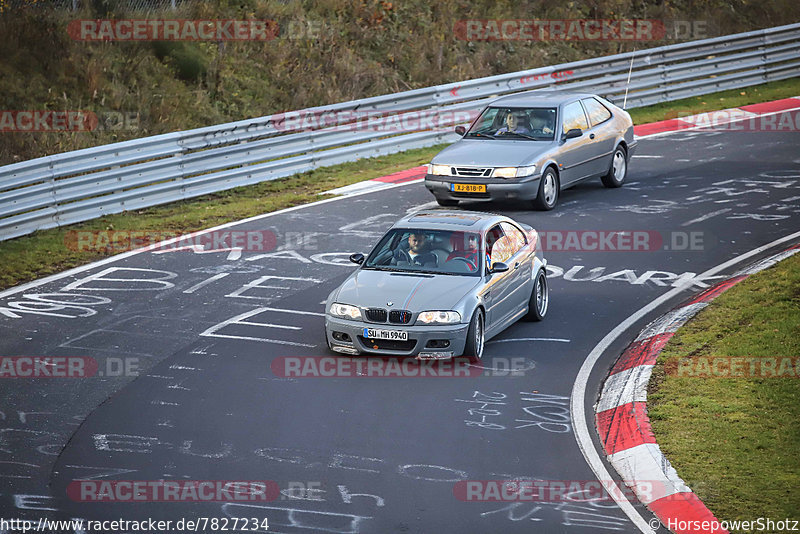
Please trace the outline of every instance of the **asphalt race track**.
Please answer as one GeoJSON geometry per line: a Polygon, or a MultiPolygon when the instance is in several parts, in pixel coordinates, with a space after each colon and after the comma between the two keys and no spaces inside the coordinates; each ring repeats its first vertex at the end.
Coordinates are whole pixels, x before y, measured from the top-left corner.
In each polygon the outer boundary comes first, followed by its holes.
{"type": "MultiPolygon", "coordinates": [[[[588,421],[602,380],[615,358],[646,322],[741,266],[732,266],[711,280],[697,274],[800,229],[800,133],[684,131],[642,140],[623,189],[607,190],[597,180],[563,192],[557,209],[543,214],[516,204],[462,204],[461,208],[499,211],[543,231],[605,231],[650,232],[647,250],[549,251],[551,303],[545,322],[516,324],[488,344],[481,376],[423,378],[285,378],[270,367],[277,358],[288,356],[326,356],[322,315],[326,296],[354,267],[346,261],[350,252],[367,252],[392,222],[408,211],[431,205],[432,198],[419,182],[307,206],[241,223],[235,229],[274,232],[277,250],[197,253],[187,249],[133,254],[0,297],[0,354],[11,356],[82,356],[96,359],[102,376],[3,380],[0,440],[0,516],[24,518],[154,519],[268,517],[270,532],[460,532],[640,532],[615,502],[588,502],[575,494],[571,502],[461,502],[453,493],[461,480],[595,481],[576,441],[569,415],[569,397],[580,366],[597,343],[629,315],[680,283],[688,288],[621,335],[595,366],[586,389],[588,421]],[[67,498],[68,484],[75,480],[271,480],[283,490],[274,501],[250,503],[95,503],[67,498]]],[[[653,516],[638,504],[645,521],[653,516]]]]}

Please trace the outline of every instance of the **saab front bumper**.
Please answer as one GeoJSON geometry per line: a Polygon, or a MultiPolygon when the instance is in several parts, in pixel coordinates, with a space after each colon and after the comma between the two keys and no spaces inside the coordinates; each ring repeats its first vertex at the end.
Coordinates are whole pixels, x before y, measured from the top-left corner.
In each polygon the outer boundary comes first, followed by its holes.
{"type": "Polygon", "coordinates": [[[537,197],[541,175],[537,174],[530,177],[506,179],[486,179],[481,181],[453,176],[444,176],[427,174],[424,183],[428,190],[437,198],[449,200],[483,200],[490,201],[513,200],[532,200],[537,197]],[[486,186],[486,193],[469,193],[453,192],[451,184],[482,184],[486,186]]]}

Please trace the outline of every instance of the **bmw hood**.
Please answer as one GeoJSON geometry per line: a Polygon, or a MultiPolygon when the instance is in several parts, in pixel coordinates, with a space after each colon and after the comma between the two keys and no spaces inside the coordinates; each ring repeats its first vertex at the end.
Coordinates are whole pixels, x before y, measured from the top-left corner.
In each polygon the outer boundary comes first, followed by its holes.
{"type": "Polygon", "coordinates": [[[341,285],[335,298],[337,302],[364,307],[376,307],[394,309],[403,309],[415,312],[430,310],[451,310],[472,289],[481,281],[481,277],[450,275],[432,275],[369,270],[359,269],[341,285]]]}
{"type": "Polygon", "coordinates": [[[508,167],[523,166],[534,164],[542,155],[553,147],[553,141],[511,140],[496,140],[480,138],[476,139],[463,139],[444,149],[433,158],[432,163],[448,165],[472,165],[486,167],[508,167]]]}

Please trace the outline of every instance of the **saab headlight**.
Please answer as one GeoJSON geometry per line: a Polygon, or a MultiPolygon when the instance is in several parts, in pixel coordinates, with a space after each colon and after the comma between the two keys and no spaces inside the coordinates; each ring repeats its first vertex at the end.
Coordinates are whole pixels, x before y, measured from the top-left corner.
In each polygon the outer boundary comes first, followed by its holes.
{"type": "Polygon", "coordinates": [[[536,166],[517,167],[508,167],[494,168],[493,177],[500,178],[513,178],[530,176],[535,172],[536,166]]]}
{"type": "Polygon", "coordinates": [[[451,173],[449,165],[428,164],[428,173],[432,175],[440,175],[449,176],[451,173]]]}
{"type": "Polygon", "coordinates": [[[454,311],[426,311],[419,314],[417,321],[424,324],[453,324],[461,322],[461,317],[459,313],[454,311]]]}
{"type": "Polygon", "coordinates": [[[361,319],[361,313],[359,308],[355,306],[344,304],[336,303],[332,303],[330,310],[331,315],[344,318],[359,320],[361,319]]]}

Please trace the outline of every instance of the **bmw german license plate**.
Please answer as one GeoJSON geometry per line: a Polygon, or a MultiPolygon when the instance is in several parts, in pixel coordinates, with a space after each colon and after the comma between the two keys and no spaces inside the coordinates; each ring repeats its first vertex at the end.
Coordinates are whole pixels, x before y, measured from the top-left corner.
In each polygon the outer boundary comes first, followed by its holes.
{"type": "Polygon", "coordinates": [[[451,191],[455,192],[468,193],[486,193],[486,184],[464,184],[452,183],[451,186],[451,191]]]}
{"type": "Polygon", "coordinates": [[[408,341],[408,334],[406,331],[365,328],[363,330],[363,337],[370,339],[380,339],[389,340],[408,341]]]}

